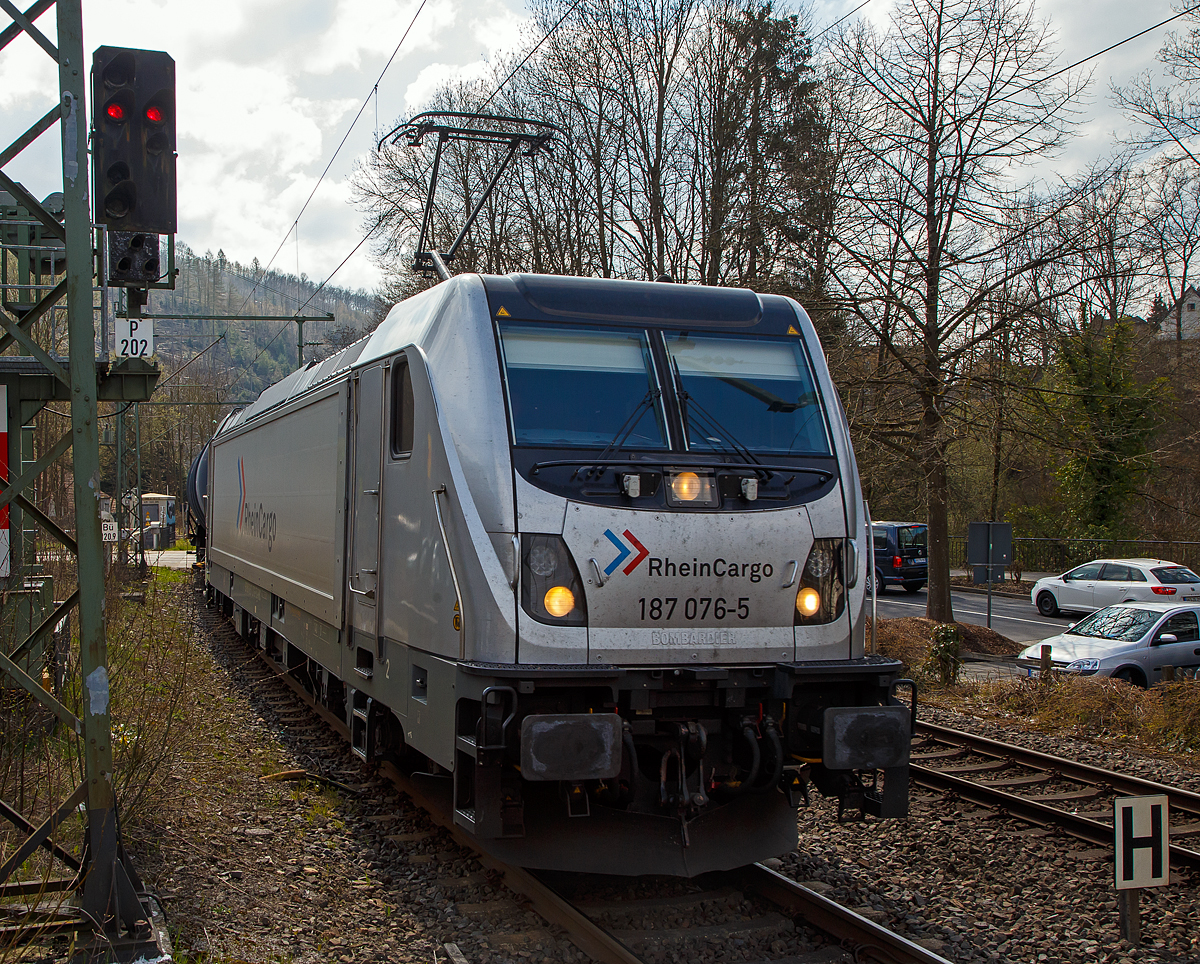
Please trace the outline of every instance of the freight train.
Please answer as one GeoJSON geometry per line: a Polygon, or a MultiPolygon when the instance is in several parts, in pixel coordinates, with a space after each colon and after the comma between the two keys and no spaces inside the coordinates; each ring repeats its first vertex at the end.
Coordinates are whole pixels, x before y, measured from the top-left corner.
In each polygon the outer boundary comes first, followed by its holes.
{"type": "Polygon", "coordinates": [[[907,814],[911,709],[899,701],[900,663],[865,651],[863,613],[871,544],[848,425],[811,320],[793,299],[731,288],[534,275],[459,275],[396,305],[372,334],[322,362],[309,363],[225,419],[191,468],[188,497],[206,543],[206,589],[245,635],[345,723],[355,754],[403,762],[441,792],[455,822],[499,858],[522,866],[621,874],[699,874],[790,851],[797,845],[797,814],[812,787],[847,806],[888,818],[907,814]]]}

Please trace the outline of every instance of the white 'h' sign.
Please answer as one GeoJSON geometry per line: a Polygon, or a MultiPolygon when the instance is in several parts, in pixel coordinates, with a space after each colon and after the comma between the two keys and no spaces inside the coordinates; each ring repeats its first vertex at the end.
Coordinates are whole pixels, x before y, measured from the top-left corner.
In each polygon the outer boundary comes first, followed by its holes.
{"type": "Polygon", "coordinates": [[[1168,798],[1165,794],[1156,796],[1120,797],[1114,800],[1115,883],[1117,890],[1162,886],[1169,884],[1169,823],[1168,798]]]}

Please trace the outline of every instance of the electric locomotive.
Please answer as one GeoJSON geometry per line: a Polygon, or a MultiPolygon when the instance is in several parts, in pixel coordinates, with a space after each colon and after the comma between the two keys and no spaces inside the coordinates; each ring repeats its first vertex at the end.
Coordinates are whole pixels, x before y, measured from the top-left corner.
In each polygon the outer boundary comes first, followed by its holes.
{"type": "Polygon", "coordinates": [[[811,787],[882,817],[906,815],[911,711],[896,699],[900,663],[865,652],[863,614],[870,541],[848,426],[811,320],[794,300],[737,289],[535,275],[460,275],[397,305],[371,335],[324,361],[298,370],[225,419],[193,467],[189,492],[206,540],[207,588],[238,627],[344,722],[358,756],[410,762],[442,794],[455,822],[500,858],[523,866],[609,873],[695,875],[790,851],[797,845],[796,810],[811,787]]]}

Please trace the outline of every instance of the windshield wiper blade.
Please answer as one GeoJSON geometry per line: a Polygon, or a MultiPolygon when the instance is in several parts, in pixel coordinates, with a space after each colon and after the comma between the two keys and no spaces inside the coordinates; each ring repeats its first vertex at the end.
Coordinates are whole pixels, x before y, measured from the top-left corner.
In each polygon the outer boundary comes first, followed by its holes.
{"type": "MultiPolygon", "coordinates": [[[[661,396],[661,391],[654,389],[650,389],[630,414],[614,436],[596,458],[596,463],[602,463],[621,451],[625,446],[629,437],[640,422],[645,413],[652,407],[654,401],[661,396]]],[[[580,469],[586,468],[585,478],[590,477],[597,464],[580,464],[580,469]]],[[[571,476],[573,477],[578,474],[578,470],[571,476]]]]}
{"type": "Polygon", "coordinates": [[[747,379],[733,376],[719,376],[718,380],[749,395],[764,404],[770,412],[790,414],[804,407],[814,406],[817,402],[815,393],[803,393],[796,402],[790,402],[747,379]]]}
{"type": "Polygon", "coordinates": [[[682,383],[682,377],[677,360],[672,356],[671,361],[684,420],[685,433],[694,420],[697,429],[702,433],[716,432],[719,437],[704,436],[706,440],[722,445],[730,454],[740,457],[750,463],[761,463],[754,453],[687,392],[682,383]]]}

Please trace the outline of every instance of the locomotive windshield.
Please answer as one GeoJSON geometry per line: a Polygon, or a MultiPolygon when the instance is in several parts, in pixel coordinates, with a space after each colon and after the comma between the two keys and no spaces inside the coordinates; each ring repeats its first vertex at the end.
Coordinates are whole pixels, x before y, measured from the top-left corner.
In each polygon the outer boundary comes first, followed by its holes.
{"type": "Polygon", "coordinates": [[[667,334],[666,345],[677,382],[689,450],[729,452],[744,448],[756,453],[792,455],[830,455],[830,446],[822,411],[809,368],[798,343],[667,334]]]}
{"type": "Polygon", "coordinates": [[[534,447],[615,448],[619,450],[665,450],[671,437],[684,438],[686,451],[743,457],[747,454],[830,457],[832,450],[822,406],[807,359],[800,342],[679,332],[583,329],[503,325],[500,329],[515,445],[534,447]],[[667,432],[668,411],[675,429],[667,432]]]}
{"type": "Polygon", "coordinates": [[[505,327],[501,331],[515,444],[537,446],[601,447],[628,432],[628,447],[655,450],[666,448],[662,408],[657,396],[648,342],[644,333],[588,331],[545,328],[505,327]]]}

